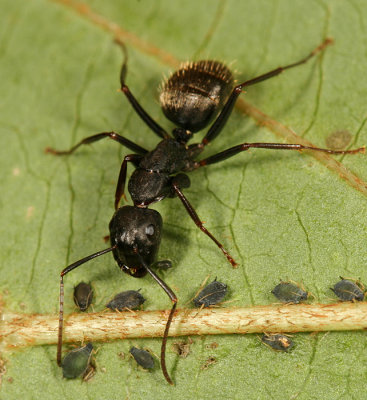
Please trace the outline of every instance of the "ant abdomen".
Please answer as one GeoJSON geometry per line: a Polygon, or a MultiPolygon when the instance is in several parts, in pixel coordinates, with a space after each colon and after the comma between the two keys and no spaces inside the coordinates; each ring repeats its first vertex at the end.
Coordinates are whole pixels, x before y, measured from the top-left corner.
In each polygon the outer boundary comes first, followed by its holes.
{"type": "Polygon", "coordinates": [[[160,96],[160,101],[162,109],[166,117],[179,127],[186,129],[192,132],[197,132],[207,126],[221,108],[229,95],[233,88],[234,80],[232,73],[225,65],[220,62],[211,60],[203,60],[203,61],[184,63],[178,71],[174,72],[164,84],[160,96]]]}

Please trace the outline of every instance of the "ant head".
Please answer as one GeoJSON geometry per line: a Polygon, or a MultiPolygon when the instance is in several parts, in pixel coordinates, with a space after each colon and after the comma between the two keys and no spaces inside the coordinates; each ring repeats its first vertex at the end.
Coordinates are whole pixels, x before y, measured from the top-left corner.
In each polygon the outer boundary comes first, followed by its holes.
{"type": "Polygon", "coordinates": [[[175,139],[179,142],[183,144],[185,144],[193,137],[193,133],[189,130],[187,130],[183,128],[177,128],[173,129],[172,133],[175,139]]]}
{"type": "Polygon", "coordinates": [[[162,224],[162,219],[160,215],[157,211],[149,209],[130,206],[125,206],[118,209],[113,216],[109,225],[111,245],[116,247],[113,251],[114,257],[120,268],[125,272],[133,276],[138,277],[145,275],[147,271],[142,264],[141,257],[149,267],[155,261],[161,240],[162,224]]]}

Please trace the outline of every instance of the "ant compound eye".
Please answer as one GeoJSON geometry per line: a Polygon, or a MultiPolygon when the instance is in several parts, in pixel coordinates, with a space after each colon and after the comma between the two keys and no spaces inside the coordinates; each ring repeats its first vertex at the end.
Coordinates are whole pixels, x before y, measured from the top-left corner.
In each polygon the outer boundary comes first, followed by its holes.
{"type": "Polygon", "coordinates": [[[146,235],[151,236],[155,233],[155,230],[154,225],[151,224],[149,225],[145,228],[145,231],[146,235]]]}

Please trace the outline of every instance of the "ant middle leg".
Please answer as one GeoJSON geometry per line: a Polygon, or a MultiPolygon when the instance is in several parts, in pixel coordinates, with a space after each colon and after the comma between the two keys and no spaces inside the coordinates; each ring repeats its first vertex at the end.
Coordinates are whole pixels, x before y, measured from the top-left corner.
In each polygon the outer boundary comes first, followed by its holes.
{"type": "Polygon", "coordinates": [[[251,79],[240,84],[235,87],[226,102],[222,110],[202,140],[203,141],[196,146],[202,148],[215,139],[219,135],[231,114],[236,101],[239,96],[244,90],[245,87],[259,83],[274,77],[280,74],[286,70],[306,63],[311,58],[323,50],[327,46],[333,42],[331,38],[327,38],[307,56],[297,62],[285,66],[279,67],[257,77],[251,79]]]}
{"type": "Polygon", "coordinates": [[[168,317],[163,335],[162,343],[161,348],[161,365],[163,374],[165,378],[170,385],[174,385],[174,384],[167,370],[166,362],[165,358],[167,341],[169,331],[176,308],[178,300],[177,296],[167,284],[153,271],[150,268],[145,262],[139,252],[139,249],[135,246],[134,251],[138,256],[142,264],[146,270],[165,292],[168,296],[172,302],[172,306],[168,317]]]}
{"type": "Polygon", "coordinates": [[[204,232],[220,249],[234,268],[236,268],[238,264],[236,262],[227,250],[223,246],[204,226],[198,215],[190,203],[185,196],[180,188],[177,183],[173,179],[172,183],[172,187],[176,194],[179,198],[183,204],[186,210],[194,222],[202,232],[204,232]]]}
{"type": "Polygon", "coordinates": [[[85,138],[75,145],[68,150],[64,151],[59,151],[52,148],[48,146],[45,150],[46,153],[50,153],[56,155],[70,155],[81,146],[84,145],[90,144],[105,138],[109,138],[117,142],[131,150],[141,155],[148,153],[148,151],[135,143],[124,137],[114,132],[103,132],[85,138]]]}
{"type": "Polygon", "coordinates": [[[299,151],[306,150],[322,152],[330,154],[350,154],[365,153],[365,147],[363,147],[351,150],[333,150],[322,148],[308,146],[300,144],[293,144],[271,143],[244,143],[239,145],[232,147],[200,161],[194,162],[193,169],[223,161],[241,152],[249,150],[251,148],[257,148],[277,150],[297,150],[299,151]]]}

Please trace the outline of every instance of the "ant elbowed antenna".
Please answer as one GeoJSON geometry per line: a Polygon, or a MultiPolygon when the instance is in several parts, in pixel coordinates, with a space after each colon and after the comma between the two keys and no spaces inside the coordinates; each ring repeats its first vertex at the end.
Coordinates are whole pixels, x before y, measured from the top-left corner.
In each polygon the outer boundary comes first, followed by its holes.
{"type": "Polygon", "coordinates": [[[332,150],[295,144],[269,143],[243,143],[220,152],[202,160],[196,160],[200,153],[220,134],[228,119],[239,96],[245,88],[276,76],[284,71],[305,63],[331,43],[331,39],[327,39],[306,57],[297,62],[275,69],[233,87],[234,79],[231,70],[220,62],[209,60],[186,63],[163,84],[160,99],[162,109],[166,117],[176,125],[172,132],[172,136],[151,118],[135,98],[126,83],[127,63],[127,54],[124,46],[121,42],[125,57],[120,76],[121,89],[139,117],[161,140],[153,151],[149,151],[115,132],[104,132],[85,138],[67,151],[59,151],[49,148],[45,151],[57,155],[69,155],[82,145],[92,143],[108,137],[134,152],[124,157],[121,167],[115,194],[115,212],[109,224],[111,247],[88,256],[68,266],[61,272],[60,279],[59,327],[57,353],[57,362],[61,366],[61,352],[62,348],[64,289],[63,276],[88,261],[111,251],[121,270],[134,277],[139,278],[149,274],[164,290],[173,303],[165,327],[161,348],[161,363],[163,374],[168,383],[173,384],[166,367],[165,356],[168,333],[177,304],[177,297],[168,285],[150,268],[162,264],[167,266],[168,260],[156,261],[161,238],[162,224],[162,217],[157,211],[148,209],[148,205],[162,200],[167,197],[178,197],[193,221],[220,249],[234,268],[238,264],[218,240],[205,228],[196,212],[182,191],[190,186],[190,179],[185,173],[205,166],[223,161],[251,148],[282,150],[309,150],[335,154],[352,154],[363,152],[364,148],[352,150],[332,150]],[[124,192],[126,180],[127,163],[132,163],[135,169],[128,182],[128,190],[135,205],[118,207],[124,192]],[[201,142],[187,145],[193,135],[207,126],[213,121],[201,142]]]}

